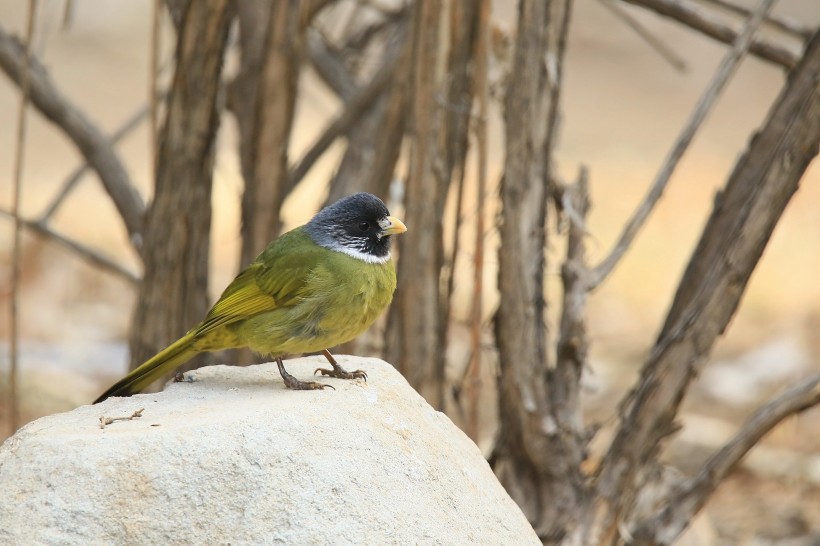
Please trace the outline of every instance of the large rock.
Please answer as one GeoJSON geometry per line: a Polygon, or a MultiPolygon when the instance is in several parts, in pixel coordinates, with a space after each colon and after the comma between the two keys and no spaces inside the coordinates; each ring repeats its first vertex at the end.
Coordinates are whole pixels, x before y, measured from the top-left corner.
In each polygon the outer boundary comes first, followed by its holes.
{"type": "MultiPolygon", "coordinates": [[[[0,451],[0,544],[246,544],[250,543],[305,544],[541,544],[523,515],[501,486],[476,446],[442,414],[433,410],[390,365],[378,360],[341,357],[339,362],[348,369],[362,368],[368,373],[368,383],[323,378],[337,390],[286,391],[273,363],[243,368],[216,366],[189,373],[196,381],[169,385],[165,392],[115,399],[34,421],[5,442],[0,451]],[[99,418],[127,416],[143,407],[142,418],[100,426],[99,418]]],[[[320,356],[288,361],[290,372],[305,380],[317,366],[326,365],[320,356]]]]}

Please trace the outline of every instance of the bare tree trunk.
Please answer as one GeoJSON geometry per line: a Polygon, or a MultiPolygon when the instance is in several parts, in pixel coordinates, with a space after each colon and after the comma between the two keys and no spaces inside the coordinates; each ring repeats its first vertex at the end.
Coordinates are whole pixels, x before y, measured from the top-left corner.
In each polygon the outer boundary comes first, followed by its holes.
{"type": "Polygon", "coordinates": [[[214,157],[214,141],[219,122],[217,103],[224,49],[233,13],[233,2],[229,0],[211,2],[190,2],[185,9],[177,46],[177,67],[168,101],[168,113],[161,135],[156,170],[156,189],[154,199],[146,217],[143,253],[145,269],[133,322],[130,344],[132,369],[203,318],[208,308],[207,291],[211,213],[211,182],[214,157]]]}
{"type": "Polygon", "coordinates": [[[522,508],[544,541],[558,541],[566,528],[574,525],[578,506],[585,489],[580,467],[584,455],[577,427],[565,427],[551,399],[549,362],[545,316],[544,276],[546,239],[545,224],[551,136],[557,116],[554,104],[558,97],[550,92],[545,59],[558,57],[557,44],[567,24],[568,4],[560,1],[521,0],[512,69],[505,98],[506,154],[501,191],[502,207],[500,228],[499,271],[500,304],[494,321],[500,361],[499,389],[500,431],[491,463],[502,484],[522,508]]]}
{"type": "MultiPolygon", "coordinates": [[[[254,174],[254,160],[257,104],[257,92],[264,59],[265,36],[270,18],[271,2],[254,0],[237,0],[237,11],[240,64],[238,73],[228,86],[227,95],[227,104],[236,119],[239,132],[239,153],[242,175],[246,185],[253,184],[254,174]]],[[[243,199],[243,223],[252,224],[250,217],[253,213],[253,209],[245,209],[247,199],[243,199]]],[[[240,268],[245,267],[249,261],[245,259],[245,251],[243,247],[240,268]]]]}
{"type": "Polygon", "coordinates": [[[441,22],[441,3],[434,0],[421,0],[414,8],[414,84],[412,152],[409,177],[406,190],[406,222],[410,228],[399,242],[401,259],[398,264],[398,288],[389,314],[386,336],[386,356],[428,401],[441,408],[443,400],[443,386],[436,378],[437,370],[443,366],[445,325],[441,323],[440,274],[443,263],[442,219],[449,180],[443,171],[441,114],[436,101],[440,88],[436,75],[439,56],[439,30],[441,22]]]}
{"type": "MultiPolygon", "coordinates": [[[[280,209],[288,190],[288,148],[293,121],[296,95],[301,62],[306,18],[310,2],[301,3],[297,0],[272,1],[269,14],[261,59],[256,60],[254,48],[249,48],[249,63],[260,71],[255,94],[248,92],[247,98],[254,101],[253,118],[241,116],[242,136],[251,135],[247,158],[243,160],[243,173],[245,177],[245,189],[242,202],[242,230],[243,242],[240,261],[243,266],[251,262],[280,231],[280,209]]],[[[254,24],[248,23],[244,28],[252,28],[254,24]]],[[[258,29],[254,29],[253,36],[258,35],[258,29]]],[[[261,10],[260,6],[254,6],[253,10],[261,10]]],[[[249,35],[248,40],[256,39],[249,35]]]]}
{"type": "Polygon", "coordinates": [[[445,161],[448,176],[460,178],[463,173],[467,156],[474,90],[474,57],[480,29],[479,23],[483,4],[488,0],[479,0],[471,2],[454,2],[451,7],[450,26],[450,45],[446,74],[447,82],[445,111],[446,116],[444,144],[446,152],[445,161]]]}
{"type": "MultiPolygon", "coordinates": [[[[475,76],[477,65],[475,58],[481,31],[482,12],[490,10],[486,0],[479,0],[471,2],[456,2],[451,5],[450,28],[450,45],[447,70],[446,120],[444,140],[446,177],[457,186],[455,216],[450,237],[451,249],[442,271],[441,322],[446,330],[451,322],[451,301],[454,290],[456,260],[459,253],[459,240],[465,184],[465,170],[472,117],[473,98],[476,93],[475,76]]],[[[443,388],[446,384],[445,361],[441,359],[436,378],[443,388]]],[[[442,341],[442,351],[446,350],[446,336],[442,341]]]]}

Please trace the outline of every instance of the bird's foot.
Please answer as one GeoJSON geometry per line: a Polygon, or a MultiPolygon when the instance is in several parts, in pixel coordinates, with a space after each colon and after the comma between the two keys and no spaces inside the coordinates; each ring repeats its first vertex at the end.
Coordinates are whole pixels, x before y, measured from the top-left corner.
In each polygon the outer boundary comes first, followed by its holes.
{"type": "Polygon", "coordinates": [[[326,349],[322,352],[333,368],[332,370],[322,368],[318,368],[314,371],[314,375],[318,373],[324,376],[328,376],[343,379],[363,379],[366,383],[367,379],[367,374],[362,370],[356,370],[352,372],[347,371],[337,363],[334,357],[326,349]]]}
{"type": "Polygon", "coordinates": [[[335,389],[333,386],[317,382],[310,381],[304,382],[297,379],[288,372],[285,369],[281,359],[276,359],[276,360],[280,373],[287,388],[295,390],[319,390],[327,388],[335,389]]]}
{"type": "Polygon", "coordinates": [[[190,375],[186,377],[183,372],[176,372],[173,378],[173,383],[186,382],[190,383],[194,382],[194,377],[190,375]]]}
{"type": "Polygon", "coordinates": [[[287,388],[295,390],[321,390],[327,388],[336,389],[331,385],[330,385],[312,381],[301,381],[289,374],[287,376],[283,376],[284,381],[287,388]]]}
{"type": "Polygon", "coordinates": [[[340,367],[330,370],[322,368],[317,368],[314,372],[314,374],[320,374],[324,376],[328,376],[343,379],[362,379],[367,381],[367,374],[362,370],[356,370],[352,372],[349,372],[340,367]]]}

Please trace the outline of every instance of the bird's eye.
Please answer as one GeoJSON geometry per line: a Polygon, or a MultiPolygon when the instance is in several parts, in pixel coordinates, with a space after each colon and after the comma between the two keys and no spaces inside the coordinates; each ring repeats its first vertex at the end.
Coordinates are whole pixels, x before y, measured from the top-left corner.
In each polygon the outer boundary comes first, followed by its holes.
{"type": "Polygon", "coordinates": [[[370,225],[368,222],[364,221],[360,223],[359,222],[358,228],[363,232],[367,231],[370,227],[370,225]]]}

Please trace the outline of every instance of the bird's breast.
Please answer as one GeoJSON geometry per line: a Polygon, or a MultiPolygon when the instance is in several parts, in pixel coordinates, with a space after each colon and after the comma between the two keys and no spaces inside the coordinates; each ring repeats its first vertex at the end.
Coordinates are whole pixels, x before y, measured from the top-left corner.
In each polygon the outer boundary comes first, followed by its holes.
{"type": "Polygon", "coordinates": [[[347,260],[340,260],[342,266],[330,270],[333,282],[323,286],[317,291],[324,294],[321,299],[328,302],[321,313],[321,319],[318,324],[320,331],[337,333],[345,339],[334,344],[342,343],[363,333],[381,314],[391,301],[396,285],[395,271],[392,262],[381,264],[372,264],[344,256],[357,263],[351,263],[347,260]]]}
{"type": "Polygon", "coordinates": [[[392,261],[381,264],[367,263],[340,253],[333,253],[332,257],[313,269],[302,290],[302,295],[291,305],[262,314],[244,321],[240,328],[240,335],[254,351],[274,356],[317,351],[347,342],[363,333],[381,314],[390,303],[396,286],[395,270],[392,261]]]}

